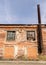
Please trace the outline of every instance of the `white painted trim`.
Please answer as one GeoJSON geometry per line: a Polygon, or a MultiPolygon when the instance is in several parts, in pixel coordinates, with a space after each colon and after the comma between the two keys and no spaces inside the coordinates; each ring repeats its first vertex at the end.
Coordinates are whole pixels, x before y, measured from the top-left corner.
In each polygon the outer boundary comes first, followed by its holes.
{"type": "Polygon", "coordinates": [[[18,52],[18,46],[16,45],[14,45],[14,56],[15,58],[18,52]]]}

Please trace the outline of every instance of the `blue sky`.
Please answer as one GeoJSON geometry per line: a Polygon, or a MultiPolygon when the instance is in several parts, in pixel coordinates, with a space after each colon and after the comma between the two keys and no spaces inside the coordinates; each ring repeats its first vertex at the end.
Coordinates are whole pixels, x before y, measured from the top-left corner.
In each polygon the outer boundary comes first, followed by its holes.
{"type": "Polygon", "coordinates": [[[40,4],[41,12],[41,19],[43,24],[46,24],[46,0],[0,0],[0,24],[37,24],[38,23],[37,12],[37,4],[40,4]]]}

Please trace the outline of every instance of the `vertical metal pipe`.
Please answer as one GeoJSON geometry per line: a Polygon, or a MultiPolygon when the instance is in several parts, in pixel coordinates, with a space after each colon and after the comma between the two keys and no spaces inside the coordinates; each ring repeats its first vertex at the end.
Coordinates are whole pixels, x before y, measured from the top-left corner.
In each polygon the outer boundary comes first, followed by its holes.
{"type": "Polygon", "coordinates": [[[40,5],[37,5],[38,17],[38,21],[37,32],[37,37],[38,41],[37,39],[38,43],[38,53],[41,54],[42,52],[42,34],[41,25],[41,21],[40,10],[40,5]]]}
{"type": "Polygon", "coordinates": [[[38,15],[38,24],[41,24],[41,20],[40,9],[40,5],[38,3],[37,7],[38,15]]]}

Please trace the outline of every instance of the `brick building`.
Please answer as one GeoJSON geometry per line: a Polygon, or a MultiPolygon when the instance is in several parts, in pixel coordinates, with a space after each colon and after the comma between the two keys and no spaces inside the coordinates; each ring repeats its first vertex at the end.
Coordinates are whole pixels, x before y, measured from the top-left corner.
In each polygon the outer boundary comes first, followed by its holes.
{"type": "MultiPolygon", "coordinates": [[[[37,27],[39,25],[33,24],[34,25],[29,24],[25,25],[27,24],[0,24],[0,58],[7,59],[15,59],[19,56],[20,56],[24,55],[25,57],[32,58],[37,58],[38,54],[39,54],[38,51],[38,40],[37,27]]],[[[46,25],[45,24],[41,24],[42,38],[42,49],[43,47],[42,52],[44,54],[46,54],[46,25]]]]}

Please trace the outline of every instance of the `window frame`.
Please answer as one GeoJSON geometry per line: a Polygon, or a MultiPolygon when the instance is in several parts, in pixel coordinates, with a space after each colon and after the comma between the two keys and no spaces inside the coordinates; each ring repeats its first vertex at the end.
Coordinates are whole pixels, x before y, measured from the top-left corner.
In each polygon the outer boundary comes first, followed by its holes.
{"type": "MultiPolygon", "coordinates": [[[[14,31],[11,30],[8,30],[6,36],[7,34],[6,39],[6,41],[11,41],[15,41],[16,35],[16,31],[12,30],[14,31]],[[14,33],[14,40],[13,38],[10,40],[8,38],[8,32],[15,32],[14,33]]],[[[12,34],[11,38],[13,36],[12,34]]]]}
{"type": "Polygon", "coordinates": [[[36,39],[35,34],[36,34],[35,30],[30,30],[26,31],[27,33],[26,32],[26,37],[28,41],[34,41],[32,42],[36,41],[36,39]],[[33,32],[34,36],[34,40],[32,39],[29,40],[28,37],[28,32],[32,32],[31,33],[33,32]]]}

